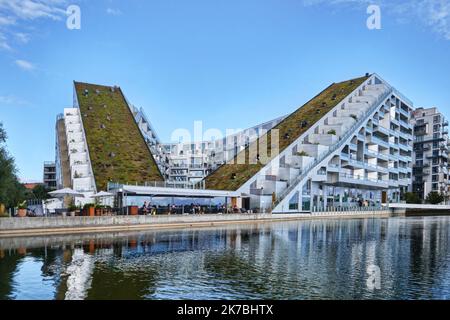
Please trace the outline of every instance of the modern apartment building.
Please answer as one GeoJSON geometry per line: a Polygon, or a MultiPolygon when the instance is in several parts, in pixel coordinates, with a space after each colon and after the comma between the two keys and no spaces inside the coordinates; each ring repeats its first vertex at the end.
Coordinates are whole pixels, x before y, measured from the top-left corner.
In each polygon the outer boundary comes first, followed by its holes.
{"type": "Polygon", "coordinates": [[[137,123],[132,112],[133,108],[129,105],[120,88],[116,87],[109,87],[75,82],[73,107],[64,109],[64,113],[57,116],[56,131],[57,136],[56,161],[58,185],[62,187],[70,187],[86,196],[77,203],[92,202],[90,196],[99,191],[107,189],[108,182],[137,183],[143,183],[147,181],[164,181],[150,147],[149,143],[137,123]]]}
{"type": "Polygon", "coordinates": [[[167,159],[167,177],[167,181],[181,184],[185,183],[189,185],[195,184],[201,181],[209,174],[220,166],[232,159],[240,152],[244,150],[248,144],[253,142],[259,137],[270,130],[283,120],[285,117],[278,118],[228,136],[213,141],[189,142],[176,144],[172,143],[161,144],[162,150],[167,159]]]}
{"type": "Polygon", "coordinates": [[[50,190],[54,190],[57,188],[56,167],[56,163],[54,162],[44,162],[43,171],[43,182],[46,188],[50,190]]]}
{"type": "Polygon", "coordinates": [[[402,193],[406,192],[411,181],[412,143],[413,138],[410,120],[413,104],[379,76],[368,74],[364,77],[333,84],[285,119],[276,126],[280,139],[279,154],[271,155],[268,162],[245,165],[230,163],[222,166],[205,179],[207,189],[234,190],[250,196],[244,202],[243,207],[264,208],[275,213],[288,212],[306,212],[328,207],[356,206],[363,201],[375,204],[400,201],[402,193]]]}
{"type": "Polygon", "coordinates": [[[362,202],[374,205],[389,202],[399,202],[411,183],[412,167],[413,128],[410,121],[413,104],[377,74],[367,74],[363,77],[332,84],[291,114],[222,139],[190,143],[162,144],[145,113],[128,102],[120,88],[80,83],[75,83],[74,108],[66,108],[58,120],[63,133],[57,141],[59,157],[57,164],[58,177],[62,177],[65,166],[72,187],[76,190],[89,193],[105,190],[109,182],[147,186],[163,184],[184,187],[197,183],[196,188],[219,191],[224,190],[240,195],[240,200],[234,203],[246,209],[266,210],[276,213],[308,212],[322,208],[356,206],[362,202]]]}
{"type": "Polygon", "coordinates": [[[448,122],[443,115],[436,107],[431,108],[418,108],[413,113],[412,123],[414,127],[413,179],[411,191],[415,193],[422,199],[426,199],[429,192],[434,191],[443,194],[447,200],[449,195],[448,188],[449,177],[448,168],[448,146],[449,142],[448,135],[448,122]]]}

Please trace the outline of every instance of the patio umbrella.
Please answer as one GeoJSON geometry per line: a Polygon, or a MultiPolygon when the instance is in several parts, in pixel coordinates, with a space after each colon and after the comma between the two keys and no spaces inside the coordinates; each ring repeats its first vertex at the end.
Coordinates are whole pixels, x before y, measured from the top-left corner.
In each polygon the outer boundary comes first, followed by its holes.
{"type": "Polygon", "coordinates": [[[65,189],[56,190],[56,191],[49,192],[49,196],[50,195],[57,198],[62,198],[67,196],[76,197],[84,197],[84,193],[80,193],[69,188],[65,188],[65,189]]]}
{"type": "Polygon", "coordinates": [[[98,193],[91,196],[91,198],[97,198],[110,197],[114,196],[113,194],[106,192],[102,191],[98,193]]]}
{"type": "Polygon", "coordinates": [[[102,200],[104,198],[112,197],[115,195],[104,191],[100,191],[100,192],[89,197],[102,200]]]}
{"type": "Polygon", "coordinates": [[[85,197],[83,193],[80,193],[69,188],[65,188],[63,189],[58,190],[50,192],[49,191],[49,195],[53,196],[53,197],[65,199],[63,198],[67,197],[72,197],[74,201],[76,197],[80,198],[84,198],[85,197]]]}

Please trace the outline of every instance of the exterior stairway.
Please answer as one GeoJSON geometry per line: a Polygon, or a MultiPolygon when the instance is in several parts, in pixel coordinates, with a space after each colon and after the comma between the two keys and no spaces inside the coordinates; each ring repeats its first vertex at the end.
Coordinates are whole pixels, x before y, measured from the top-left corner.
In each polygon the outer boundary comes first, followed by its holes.
{"type": "MultiPolygon", "coordinates": [[[[269,163],[277,162],[279,153],[286,153],[286,150],[303,135],[316,125],[321,119],[338,105],[366,81],[371,77],[367,74],[366,76],[332,84],[286,118],[266,134],[252,143],[239,153],[234,159],[219,167],[204,179],[205,183],[207,189],[224,190],[238,190],[248,194],[250,192],[267,194],[269,191],[258,191],[263,183],[256,181],[261,179],[261,173],[265,171],[267,176],[273,175],[271,171],[266,169],[271,166],[265,161],[255,161],[254,157],[250,158],[251,150],[257,150],[261,141],[264,145],[264,140],[268,141],[267,147],[268,151],[267,156],[269,163]],[[272,153],[272,137],[279,141],[276,152],[272,153]]],[[[327,137],[330,145],[335,143],[335,137],[327,137]]],[[[265,148],[260,155],[265,159],[265,148]]],[[[272,169],[278,171],[279,164],[272,169]]],[[[259,207],[258,203],[254,205],[250,204],[253,207],[259,207]]],[[[295,174],[294,170],[290,176],[295,174]]],[[[321,132],[314,132],[318,134],[321,132]]]]}
{"type": "MultiPolygon", "coordinates": [[[[314,174],[316,169],[319,173],[321,167],[327,168],[325,160],[331,156],[335,151],[349,143],[353,136],[357,133],[356,130],[364,124],[380,106],[392,93],[394,89],[384,86],[374,85],[374,88],[368,86],[370,89],[362,91],[359,97],[353,98],[351,103],[343,109],[338,111],[335,117],[330,118],[328,123],[333,123],[333,127],[338,124],[343,128],[348,128],[350,122],[353,124],[348,130],[336,130],[336,135],[335,143],[327,144],[331,141],[329,138],[330,134],[314,134],[309,142],[322,144],[328,146],[327,151],[315,156],[313,160],[308,165],[304,166],[298,175],[288,182],[286,187],[280,192],[276,194],[276,198],[272,206],[271,210],[277,212],[282,210],[279,206],[282,201],[290,196],[297,187],[306,179],[311,177],[316,181],[320,181],[324,178],[326,181],[326,170],[320,174],[314,174]],[[318,137],[322,136],[322,140],[318,137]]],[[[330,129],[330,125],[319,126],[319,132],[330,129]]]]}

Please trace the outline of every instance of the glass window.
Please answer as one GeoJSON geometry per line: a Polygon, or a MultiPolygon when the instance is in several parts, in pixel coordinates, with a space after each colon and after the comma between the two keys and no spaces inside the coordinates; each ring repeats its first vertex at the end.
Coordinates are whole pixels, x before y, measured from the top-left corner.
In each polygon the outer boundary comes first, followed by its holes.
{"type": "Polygon", "coordinates": [[[292,198],[290,199],[289,204],[289,210],[298,210],[299,204],[299,192],[296,192],[292,198]]]}
{"type": "Polygon", "coordinates": [[[310,211],[311,209],[311,200],[310,196],[307,196],[303,195],[302,198],[302,211],[310,211]]]}

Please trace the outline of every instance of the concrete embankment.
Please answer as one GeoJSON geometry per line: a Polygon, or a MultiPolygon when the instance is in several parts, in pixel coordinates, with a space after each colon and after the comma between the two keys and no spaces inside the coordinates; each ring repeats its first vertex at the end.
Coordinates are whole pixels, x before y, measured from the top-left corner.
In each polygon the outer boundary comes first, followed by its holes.
{"type": "Polygon", "coordinates": [[[352,218],[385,217],[389,215],[388,211],[369,211],[365,212],[324,213],[304,214],[235,214],[213,215],[187,215],[157,216],[118,216],[96,217],[48,217],[26,218],[0,218],[0,237],[25,236],[53,234],[66,234],[108,232],[127,231],[153,229],[187,228],[194,227],[207,227],[227,224],[284,221],[307,219],[340,218],[352,218]]]}
{"type": "Polygon", "coordinates": [[[419,204],[390,204],[389,206],[392,216],[399,216],[403,217],[416,216],[450,216],[450,205],[441,205],[419,204]]]}

